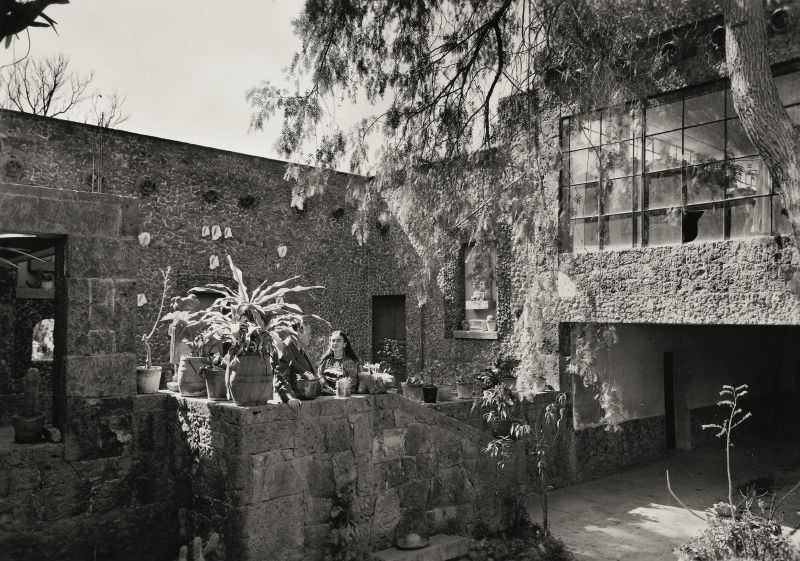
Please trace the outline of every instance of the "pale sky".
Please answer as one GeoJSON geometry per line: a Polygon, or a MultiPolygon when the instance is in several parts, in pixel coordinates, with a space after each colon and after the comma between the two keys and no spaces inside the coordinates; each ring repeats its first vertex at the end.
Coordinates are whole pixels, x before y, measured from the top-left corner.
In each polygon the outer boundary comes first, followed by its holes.
{"type": "MultiPolygon", "coordinates": [[[[109,93],[115,89],[128,97],[124,109],[132,116],[119,129],[260,156],[275,157],[273,146],[281,122],[277,117],[263,133],[248,132],[250,109],[245,99],[245,91],[266,78],[275,81],[282,80],[282,70],[299,46],[289,22],[300,12],[303,2],[295,0],[73,0],[70,5],[50,5],[44,12],[57,21],[58,36],[48,28],[31,28],[31,57],[38,57],[62,53],[71,57],[71,69],[80,72],[95,71],[94,88],[109,93]]],[[[27,51],[27,37],[23,31],[13,46],[18,58],[27,51]]],[[[0,49],[0,65],[11,62],[13,55],[12,49],[0,49]]]]}

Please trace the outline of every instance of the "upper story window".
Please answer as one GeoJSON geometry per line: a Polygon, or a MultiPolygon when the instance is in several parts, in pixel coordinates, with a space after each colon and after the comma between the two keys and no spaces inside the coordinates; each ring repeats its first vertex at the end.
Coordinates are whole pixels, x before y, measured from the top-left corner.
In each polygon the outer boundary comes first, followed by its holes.
{"type": "MultiPolygon", "coordinates": [[[[792,232],[782,199],[774,193],[766,166],[747,137],[734,111],[728,88],[718,83],[703,89],[678,92],[647,100],[643,107],[635,105],[610,109],[594,115],[564,118],[562,122],[562,146],[565,157],[565,171],[562,175],[561,192],[562,215],[570,221],[574,252],[711,241],[792,232]]],[[[795,124],[800,124],[800,71],[775,77],[781,98],[795,124]]]]}

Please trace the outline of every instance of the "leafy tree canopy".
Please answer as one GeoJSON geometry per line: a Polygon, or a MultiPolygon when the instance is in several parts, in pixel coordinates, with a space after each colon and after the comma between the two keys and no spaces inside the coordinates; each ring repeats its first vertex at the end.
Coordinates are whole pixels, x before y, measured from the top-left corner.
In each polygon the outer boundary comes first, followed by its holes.
{"type": "Polygon", "coordinates": [[[720,11],[716,5],[697,2],[687,6],[673,1],[589,0],[414,0],[309,0],[293,24],[303,46],[287,67],[291,88],[265,82],[247,92],[254,110],[251,124],[256,130],[278,113],[284,121],[277,145],[280,154],[291,161],[317,168],[315,172],[292,166],[287,176],[295,180],[295,201],[315,194],[324,184],[325,170],[342,169],[372,177],[366,184],[354,182],[351,195],[362,205],[354,231],[361,241],[369,235],[372,209],[380,193],[411,238],[426,265],[435,269],[458,241],[493,241],[501,227],[509,227],[518,240],[541,234],[549,242],[555,234],[554,222],[534,224],[534,211],[553,207],[543,194],[543,179],[559,162],[550,149],[557,148],[557,131],[537,131],[534,116],[560,104],[572,105],[576,112],[626,101],[674,73],[664,62],[658,32],[720,11]],[[366,102],[375,110],[348,129],[332,118],[327,108],[339,103],[366,102]],[[541,87],[546,83],[559,87],[557,99],[552,96],[554,89],[541,87]],[[661,67],[661,75],[649,71],[661,67]]]}

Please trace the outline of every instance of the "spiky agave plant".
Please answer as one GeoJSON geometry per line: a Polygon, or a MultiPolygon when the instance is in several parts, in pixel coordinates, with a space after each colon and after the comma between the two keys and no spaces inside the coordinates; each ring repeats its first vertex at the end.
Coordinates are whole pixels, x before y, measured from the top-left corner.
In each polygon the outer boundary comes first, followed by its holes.
{"type": "Polygon", "coordinates": [[[254,352],[268,354],[271,346],[275,347],[280,358],[285,350],[284,338],[296,339],[297,335],[290,326],[292,322],[302,317],[303,313],[299,306],[281,301],[286,294],[325,288],[321,286],[286,286],[299,277],[295,276],[285,280],[267,285],[266,280],[253,290],[248,290],[243,278],[243,273],[234,263],[229,254],[228,261],[237,287],[232,288],[222,284],[211,284],[191,289],[190,293],[200,292],[220,294],[202,318],[217,341],[230,344],[227,356],[232,359],[246,353],[254,352]]]}

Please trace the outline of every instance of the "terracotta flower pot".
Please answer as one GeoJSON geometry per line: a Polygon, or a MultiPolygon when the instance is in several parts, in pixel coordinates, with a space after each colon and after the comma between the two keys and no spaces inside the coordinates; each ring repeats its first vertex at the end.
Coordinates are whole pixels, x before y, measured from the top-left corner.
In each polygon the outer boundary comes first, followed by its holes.
{"type": "Polygon", "coordinates": [[[460,383],[456,385],[456,388],[458,399],[472,399],[472,390],[469,384],[460,383]]]}
{"type": "Polygon", "coordinates": [[[205,357],[182,357],[177,372],[177,379],[180,395],[186,397],[207,397],[206,382],[202,374],[202,370],[209,367],[209,360],[205,357]]]}
{"type": "Polygon", "coordinates": [[[140,366],[136,368],[137,380],[137,392],[140,394],[152,394],[157,393],[160,385],[162,366],[152,366],[148,368],[144,366],[140,366]]]}
{"type": "Polygon", "coordinates": [[[258,353],[250,353],[240,355],[232,360],[228,366],[226,377],[226,384],[232,399],[236,405],[259,405],[266,404],[273,394],[273,377],[270,364],[266,357],[258,353]]]}
{"type": "Polygon", "coordinates": [[[218,367],[206,367],[203,371],[208,399],[214,401],[228,401],[226,383],[226,370],[218,367]]]}
{"type": "Polygon", "coordinates": [[[407,382],[402,382],[401,384],[403,395],[412,401],[419,403],[423,402],[423,395],[422,386],[409,385],[407,382]]]}

